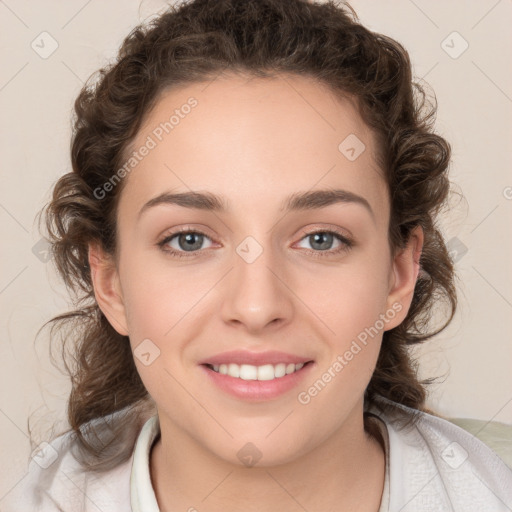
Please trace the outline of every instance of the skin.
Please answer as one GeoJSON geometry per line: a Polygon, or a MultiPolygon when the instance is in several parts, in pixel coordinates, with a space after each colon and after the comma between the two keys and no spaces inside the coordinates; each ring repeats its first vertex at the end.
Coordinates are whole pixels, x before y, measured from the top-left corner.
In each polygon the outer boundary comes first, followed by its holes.
{"type": "MultiPolygon", "coordinates": [[[[160,356],[147,366],[134,358],[142,380],[157,405],[162,434],[151,453],[151,476],[161,511],[188,510],[191,506],[201,511],[274,510],[378,511],[383,489],[386,460],[381,446],[363,430],[363,395],[376,365],[383,329],[306,406],[298,402],[297,395],[312,385],[351,344],[358,334],[399,303],[402,309],[383,328],[389,330],[403,321],[411,302],[423,240],[421,229],[415,229],[405,249],[393,252],[388,244],[389,202],[385,180],[376,163],[374,137],[351,102],[340,99],[308,77],[282,76],[269,80],[227,75],[208,84],[200,83],[165,92],[141,128],[132,147],[140,147],[156,126],[193,96],[199,103],[125,178],[118,209],[117,255],[114,259],[92,244],[89,253],[97,302],[117,332],[129,336],[133,350],[146,338],[160,349],[160,356]],[[280,350],[312,359],[316,362],[304,384],[274,400],[251,403],[229,396],[210,383],[198,366],[199,360],[232,349],[255,351],[280,350]],[[278,208],[290,193],[338,187],[366,198],[374,215],[358,203],[338,203],[316,210],[285,213],[278,208]],[[165,203],[148,209],[139,217],[142,206],[163,192],[187,192],[191,190],[216,193],[229,201],[230,211],[223,213],[190,209],[165,203]],[[158,242],[180,227],[200,230],[207,235],[191,257],[176,258],[163,251],[158,242]],[[335,237],[325,250],[305,233],[334,227],[353,238],[352,247],[332,255],[341,244],[335,237]],[[337,147],[351,133],[365,143],[366,150],[354,161],[348,160],[337,147]],[[250,264],[236,253],[236,248],[247,236],[253,236],[264,252],[250,264]],[[236,454],[249,441],[263,454],[256,466],[246,468],[236,454]],[[310,253],[332,253],[317,259],[310,253]]],[[[167,246],[186,253],[186,246],[176,236],[167,246]]]]}

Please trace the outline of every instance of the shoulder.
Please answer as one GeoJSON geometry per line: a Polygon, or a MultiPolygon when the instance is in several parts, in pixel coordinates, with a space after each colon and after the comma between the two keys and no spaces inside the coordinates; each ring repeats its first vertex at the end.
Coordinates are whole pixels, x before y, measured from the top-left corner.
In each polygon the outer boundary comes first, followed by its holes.
{"type": "Polygon", "coordinates": [[[389,447],[390,495],[390,510],[412,511],[416,512],[467,511],[471,510],[500,512],[512,510],[512,470],[484,443],[468,432],[446,420],[424,412],[418,411],[383,398],[368,410],[382,419],[387,426],[389,447]],[[403,424],[415,414],[417,420],[406,426],[403,424]]]}
{"type": "Polygon", "coordinates": [[[73,448],[76,442],[73,432],[68,432],[47,443],[42,443],[38,452],[32,454],[26,474],[5,497],[0,503],[2,512],[19,512],[23,511],[40,512],[84,512],[101,510],[103,512],[130,512],[130,481],[131,459],[108,471],[96,473],[86,471],[75,457],[73,448]]]}

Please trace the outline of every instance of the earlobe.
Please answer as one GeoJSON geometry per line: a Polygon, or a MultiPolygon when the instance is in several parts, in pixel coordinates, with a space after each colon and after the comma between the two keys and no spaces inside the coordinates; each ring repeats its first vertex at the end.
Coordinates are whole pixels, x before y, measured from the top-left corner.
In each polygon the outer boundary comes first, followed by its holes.
{"type": "Polygon", "coordinates": [[[127,336],[128,332],[126,319],[126,315],[122,291],[119,282],[119,278],[115,263],[110,255],[106,254],[98,244],[89,244],[88,257],[95,297],[98,305],[112,326],[119,334],[127,336]]]}
{"type": "Polygon", "coordinates": [[[386,331],[400,324],[406,317],[411,304],[417,279],[420,269],[420,259],[423,247],[424,235],[421,226],[416,226],[412,231],[409,237],[406,247],[402,249],[394,256],[393,263],[393,279],[388,296],[387,304],[388,308],[395,308],[400,303],[400,313],[395,316],[392,322],[388,323],[386,331]]]}

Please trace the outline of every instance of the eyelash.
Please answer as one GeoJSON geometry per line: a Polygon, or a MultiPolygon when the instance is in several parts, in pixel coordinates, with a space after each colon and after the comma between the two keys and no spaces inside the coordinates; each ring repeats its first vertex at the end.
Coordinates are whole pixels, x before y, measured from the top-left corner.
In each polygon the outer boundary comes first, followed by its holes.
{"type": "MultiPolygon", "coordinates": [[[[317,233],[330,234],[334,235],[341,243],[342,245],[336,249],[321,251],[310,249],[302,249],[314,257],[323,258],[336,255],[349,250],[354,246],[353,241],[340,232],[332,228],[330,229],[321,229],[303,233],[301,240],[317,233]]],[[[180,251],[170,248],[166,248],[166,246],[175,236],[182,234],[199,234],[209,238],[211,238],[200,230],[194,230],[187,228],[182,228],[166,236],[164,239],[157,243],[161,250],[172,257],[185,258],[194,257],[199,251],[192,251],[188,253],[185,251],[180,251]]]]}

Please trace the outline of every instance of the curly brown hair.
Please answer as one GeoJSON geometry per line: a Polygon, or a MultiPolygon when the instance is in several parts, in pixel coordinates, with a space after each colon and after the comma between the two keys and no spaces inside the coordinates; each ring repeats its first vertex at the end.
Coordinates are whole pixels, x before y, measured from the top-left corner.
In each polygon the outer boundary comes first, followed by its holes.
{"type": "MultiPolygon", "coordinates": [[[[321,4],[300,0],[195,0],[172,7],[147,24],[141,23],[124,39],[116,61],[91,76],[76,99],[74,129],[71,147],[72,171],[61,177],[54,187],[52,200],[45,209],[46,223],[57,269],[73,295],[75,310],[51,319],[52,335],[59,330],[61,354],[72,384],[67,414],[84,466],[101,472],[129,458],[139,426],[155,407],[136,370],[128,337],[117,334],[95,302],[88,257],[88,244],[97,243],[109,254],[116,254],[116,210],[122,186],[114,187],[99,200],[93,192],[104,185],[129,157],[130,146],[144,120],[166,88],[213,79],[224,71],[268,78],[284,73],[311,77],[337,93],[355,98],[362,118],[371,128],[378,144],[378,163],[386,176],[391,206],[388,242],[394,250],[404,247],[414,226],[421,226],[425,234],[420,263],[421,268],[410,309],[403,323],[384,334],[376,368],[364,396],[365,406],[377,403],[380,396],[418,410],[425,410],[426,386],[436,379],[420,380],[409,347],[429,339],[447,326],[457,308],[453,265],[435,221],[449,194],[448,166],[451,146],[432,129],[437,105],[426,96],[424,87],[413,81],[408,53],[399,42],[363,27],[351,7],[330,1],[321,4]],[[442,304],[447,319],[440,327],[431,326],[435,302],[442,304]],[[104,436],[92,435],[93,424],[109,433],[104,436]]],[[[375,433],[365,415],[365,431],[375,433]]]]}

